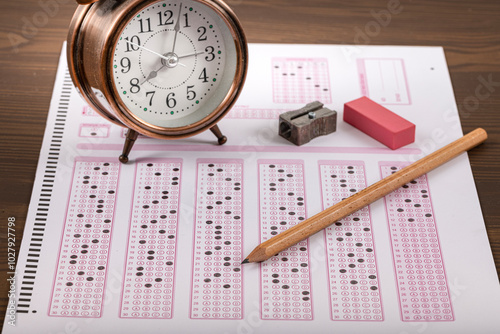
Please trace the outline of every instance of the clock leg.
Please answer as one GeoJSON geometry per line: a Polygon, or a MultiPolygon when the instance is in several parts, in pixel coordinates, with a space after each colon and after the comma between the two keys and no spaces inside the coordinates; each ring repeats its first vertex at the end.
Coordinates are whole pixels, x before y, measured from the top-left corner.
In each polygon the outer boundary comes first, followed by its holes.
{"type": "Polygon", "coordinates": [[[222,145],[226,143],[227,141],[227,137],[223,135],[218,126],[216,125],[211,128],[210,129],[213,134],[218,138],[218,141],[219,145],[222,145]]]}
{"type": "Polygon", "coordinates": [[[131,129],[129,129],[126,136],[125,143],[123,149],[122,154],[119,158],[120,163],[126,163],[129,161],[128,156],[138,136],[137,132],[131,129]]]}

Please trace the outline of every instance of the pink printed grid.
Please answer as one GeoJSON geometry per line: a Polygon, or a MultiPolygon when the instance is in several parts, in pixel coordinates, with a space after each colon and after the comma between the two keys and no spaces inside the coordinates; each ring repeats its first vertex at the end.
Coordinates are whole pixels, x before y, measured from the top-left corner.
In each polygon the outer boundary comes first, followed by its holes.
{"type": "MultiPolygon", "coordinates": [[[[405,63],[403,59],[377,58],[362,58],[357,59],[357,63],[361,93],[362,95],[370,98],[378,103],[385,105],[394,105],[398,104],[405,105],[412,105],[407,73],[406,75],[405,63]],[[393,92],[386,91],[384,96],[376,96],[374,92],[370,92],[370,85],[369,81],[375,79],[368,76],[367,62],[374,63],[378,62],[378,71],[380,82],[376,82],[372,84],[372,88],[384,88],[390,90],[389,83],[391,79],[395,81],[396,91],[391,91],[393,92]],[[385,73],[382,69],[381,62],[390,63],[394,73],[385,73]],[[402,76],[401,83],[398,79],[398,73],[402,76]],[[384,81],[384,76],[386,76],[386,82],[384,81]]],[[[374,76],[373,71],[371,76],[374,76]]]]}
{"type": "Polygon", "coordinates": [[[110,124],[81,124],[80,126],[79,135],[80,137],[91,138],[108,138],[110,134],[110,130],[111,126],[110,124]]]}
{"type": "Polygon", "coordinates": [[[75,159],[75,163],[71,185],[71,194],[69,198],[64,228],[61,243],[49,312],[49,316],[84,317],[101,317],[102,311],[111,236],[120,168],[119,163],[108,162],[116,159],[85,158],[81,157],[75,159]]]}
{"type": "MultiPolygon", "coordinates": [[[[385,201],[392,245],[394,266],[398,287],[398,293],[401,312],[401,320],[406,321],[454,321],[451,302],[433,209],[426,174],[385,197],[385,201]]],[[[407,165],[396,162],[380,162],[382,178],[386,177],[407,165]]]]}
{"type": "Polygon", "coordinates": [[[287,109],[264,109],[244,107],[234,106],[230,111],[224,118],[231,119],[278,119],[280,114],[289,110],[287,109]]]}
{"type": "MultiPolygon", "coordinates": [[[[308,240],[304,240],[273,257],[261,264],[261,318],[267,320],[313,320],[310,268],[309,261],[308,240]]],[[[259,195],[261,243],[306,219],[305,180],[303,161],[285,160],[259,160],[259,195]]]]}
{"type": "Polygon", "coordinates": [[[172,317],[173,305],[177,231],[179,215],[181,166],[183,162],[179,159],[149,159],[148,162],[137,162],[135,178],[135,184],[129,234],[122,294],[120,318],[145,318],[168,319],[172,317]]]}
{"type": "MultiPolygon", "coordinates": [[[[383,321],[383,311],[379,285],[379,277],[376,260],[370,211],[369,206],[341,220],[325,230],[325,236],[327,247],[328,269],[328,275],[330,286],[331,314],[332,320],[365,321],[383,321]]],[[[363,162],[355,161],[319,161],[321,179],[323,203],[323,209],[327,208],[356,193],[366,187],[365,167],[363,162]]]]}
{"type": "Polygon", "coordinates": [[[303,104],[318,100],[325,104],[332,103],[331,94],[328,61],[326,58],[275,58],[272,60],[273,92],[273,99],[274,103],[298,103],[303,104]]]}
{"type": "Polygon", "coordinates": [[[198,159],[197,164],[197,177],[194,243],[191,295],[191,307],[190,318],[195,319],[241,319],[243,315],[243,289],[241,265],[242,257],[243,199],[243,160],[215,159],[198,159]]]}

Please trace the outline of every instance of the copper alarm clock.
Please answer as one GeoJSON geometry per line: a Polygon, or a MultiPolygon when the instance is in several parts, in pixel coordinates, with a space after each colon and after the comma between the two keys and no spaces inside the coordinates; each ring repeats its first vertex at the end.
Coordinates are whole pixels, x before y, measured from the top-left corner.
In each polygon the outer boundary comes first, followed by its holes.
{"type": "Polygon", "coordinates": [[[109,121],[129,129],[120,161],[126,164],[131,149],[139,134],[160,139],[175,139],[188,137],[209,129],[217,136],[219,144],[224,144],[227,139],[222,134],[217,125],[234,104],[242,89],[248,68],[248,49],[246,39],[240,23],[232,10],[222,0],[78,0],[79,5],[71,22],[68,38],[68,65],[74,84],[88,104],[109,121]]]}

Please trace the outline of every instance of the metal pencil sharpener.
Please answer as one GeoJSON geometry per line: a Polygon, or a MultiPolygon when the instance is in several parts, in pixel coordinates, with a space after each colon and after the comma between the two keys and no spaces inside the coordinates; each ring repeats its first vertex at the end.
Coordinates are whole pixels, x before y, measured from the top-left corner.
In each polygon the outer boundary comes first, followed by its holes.
{"type": "Polygon", "coordinates": [[[298,146],[300,146],[310,141],[314,138],[332,133],[336,131],[337,112],[324,108],[322,103],[316,101],[306,105],[304,108],[287,112],[280,115],[279,124],[279,135],[298,146]]]}

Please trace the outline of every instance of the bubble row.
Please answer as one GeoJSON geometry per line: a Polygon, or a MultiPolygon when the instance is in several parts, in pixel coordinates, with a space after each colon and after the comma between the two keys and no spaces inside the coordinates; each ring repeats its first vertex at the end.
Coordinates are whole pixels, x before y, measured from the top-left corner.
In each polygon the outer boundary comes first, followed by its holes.
{"type": "Polygon", "coordinates": [[[241,267],[242,255],[243,191],[243,160],[213,159],[198,159],[197,164],[197,177],[194,244],[191,301],[191,318],[200,319],[241,319],[243,314],[243,287],[241,267]]]}
{"type": "MultiPolygon", "coordinates": [[[[452,307],[433,209],[427,177],[425,175],[412,181],[385,197],[385,201],[391,238],[394,264],[398,288],[402,321],[454,321],[452,307]]],[[[407,165],[401,163],[383,162],[380,165],[382,177],[387,177],[407,165]]]]}
{"type": "MultiPolygon", "coordinates": [[[[327,247],[328,269],[330,288],[331,314],[332,320],[363,321],[383,321],[383,313],[379,285],[379,277],[375,255],[373,232],[369,207],[366,207],[337,222],[325,230],[325,235],[327,247]]],[[[357,161],[320,161],[320,167],[323,202],[323,210],[356,193],[366,187],[365,167],[363,162],[357,161]]]]}
{"type": "Polygon", "coordinates": [[[160,318],[167,319],[172,317],[175,264],[176,260],[177,230],[179,215],[180,185],[182,161],[177,159],[158,159],[147,162],[137,163],[136,169],[133,205],[130,224],[120,316],[126,318],[160,318]]]}
{"type": "Polygon", "coordinates": [[[117,189],[120,169],[119,163],[109,162],[116,159],[82,158],[75,158],[74,174],[71,183],[71,190],[60,248],[58,263],[49,312],[50,316],[83,317],[101,317],[103,299],[105,288],[111,233],[113,228],[117,189]]]}
{"type": "MultiPolygon", "coordinates": [[[[261,263],[261,313],[262,319],[277,320],[312,320],[313,316],[309,260],[308,241],[304,240],[271,258],[265,262],[261,263]]],[[[259,202],[260,214],[261,242],[265,241],[306,219],[306,209],[303,161],[275,160],[260,160],[258,165],[259,171],[259,202]]]]}

